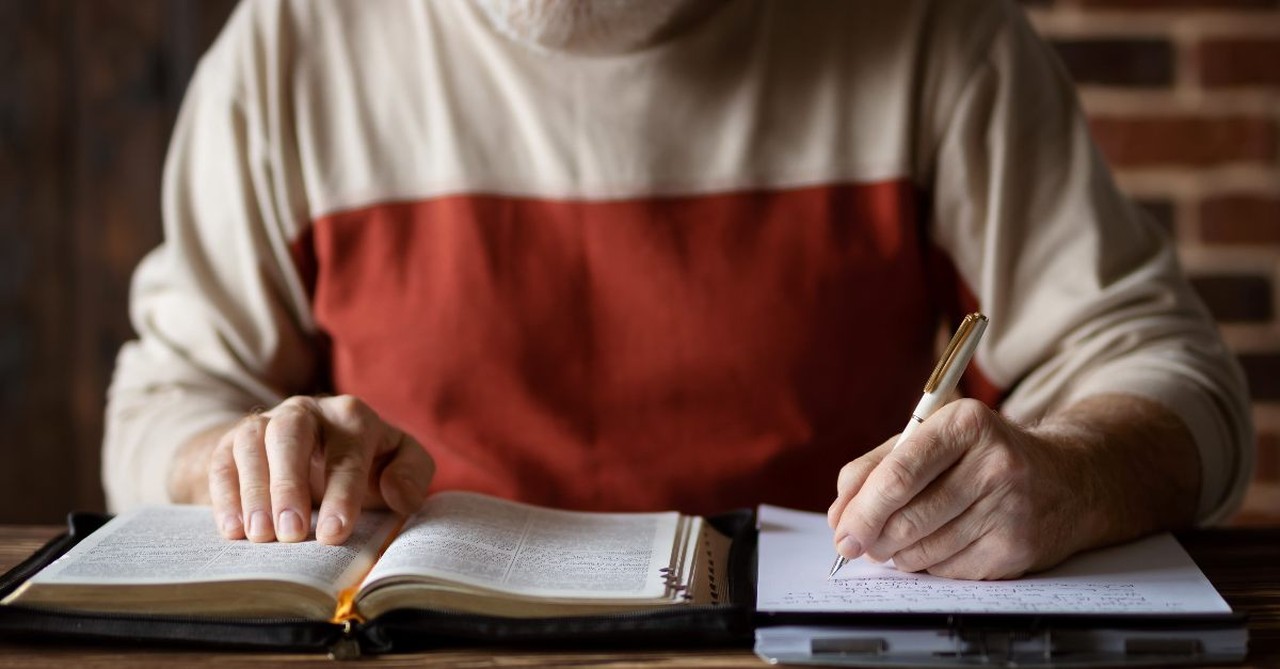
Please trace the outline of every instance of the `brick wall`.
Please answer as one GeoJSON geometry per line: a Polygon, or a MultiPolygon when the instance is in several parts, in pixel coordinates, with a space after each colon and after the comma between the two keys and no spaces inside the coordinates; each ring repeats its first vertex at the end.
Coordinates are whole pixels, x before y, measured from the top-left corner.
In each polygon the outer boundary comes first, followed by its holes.
{"type": "Polygon", "coordinates": [[[1255,479],[1238,523],[1280,521],[1280,311],[1277,307],[1277,280],[1280,276],[1280,0],[1026,0],[1033,23],[1056,48],[1077,82],[1097,140],[1111,163],[1121,186],[1174,234],[1185,267],[1219,323],[1225,339],[1242,362],[1251,387],[1258,451],[1255,479]]]}

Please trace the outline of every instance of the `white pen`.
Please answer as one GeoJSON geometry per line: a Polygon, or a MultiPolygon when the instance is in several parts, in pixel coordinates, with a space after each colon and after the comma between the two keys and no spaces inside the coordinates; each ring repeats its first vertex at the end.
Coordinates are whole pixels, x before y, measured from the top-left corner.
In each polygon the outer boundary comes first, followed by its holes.
{"type": "MultiPolygon", "coordinates": [[[[950,341],[925,385],[922,396],[912,413],[911,418],[894,444],[894,449],[910,436],[917,427],[945,402],[957,385],[974,354],[988,323],[987,317],[976,312],[966,316],[950,341]]],[[[838,554],[827,578],[831,578],[849,561],[838,554]]]]}

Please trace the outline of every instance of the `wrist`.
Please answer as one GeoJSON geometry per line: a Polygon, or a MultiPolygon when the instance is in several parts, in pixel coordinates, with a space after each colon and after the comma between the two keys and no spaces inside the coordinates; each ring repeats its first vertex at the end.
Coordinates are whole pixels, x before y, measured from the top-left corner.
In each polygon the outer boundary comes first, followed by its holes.
{"type": "Polygon", "coordinates": [[[1088,398],[1045,420],[1035,429],[1063,458],[1079,491],[1077,510],[1081,515],[1081,535],[1090,538],[1079,550],[1127,541],[1153,532],[1189,526],[1194,522],[1199,494],[1200,476],[1199,454],[1190,433],[1180,419],[1163,406],[1141,397],[1116,394],[1088,398]]]}
{"type": "Polygon", "coordinates": [[[208,504],[210,500],[208,482],[209,468],[212,453],[221,437],[232,428],[228,425],[223,425],[200,433],[189,440],[176,452],[170,465],[167,483],[167,490],[170,502],[182,504],[208,504]]]}
{"type": "Polygon", "coordinates": [[[1118,484],[1114,479],[1116,472],[1105,463],[1105,436],[1091,426],[1071,418],[1058,416],[1048,419],[1030,431],[1043,444],[1050,455],[1052,466],[1067,490],[1067,498],[1058,510],[1073,529],[1067,538],[1069,553],[1075,553],[1111,543],[1122,528],[1116,526],[1119,519],[1132,517],[1120,507],[1124,504],[1114,494],[1118,484]]]}

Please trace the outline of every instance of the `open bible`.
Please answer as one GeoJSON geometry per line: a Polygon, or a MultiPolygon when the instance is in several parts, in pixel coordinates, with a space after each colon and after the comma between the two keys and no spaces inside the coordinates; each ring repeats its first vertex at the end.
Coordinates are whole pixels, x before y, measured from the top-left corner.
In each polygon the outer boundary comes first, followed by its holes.
{"type": "Polygon", "coordinates": [[[294,544],[227,541],[218,535],[209,508],[184,506],[147,507],[115,518],[34,576],[0,602],[50,610],[229,617],[283,617],[336,622],[370,619],[396,609],[423,609],[516,618],[597,615],[719,602],[718,571],[724,571],[730,542],[701,518],[677,513],[595,513],[554,510],[466,492],[434,494],[418,513],[406,519],[380,513],[363,513],[351,538],[341,546],[327,546],[312,540],[294,544]]]}

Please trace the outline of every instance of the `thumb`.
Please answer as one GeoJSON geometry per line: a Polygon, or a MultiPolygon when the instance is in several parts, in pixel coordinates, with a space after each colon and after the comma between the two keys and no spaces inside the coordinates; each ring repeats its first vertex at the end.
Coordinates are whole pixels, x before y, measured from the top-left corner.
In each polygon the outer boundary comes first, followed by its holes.
{"type": "Polygon", "coordinates": [[[426,497],[436,469],[434,460],[415,439],[402,431],[395,430],[398,435],[390,457],[377,475],[379,493],[389,508],[401,514],[407,515],[416,512],[422,505],[426,497]]]}

